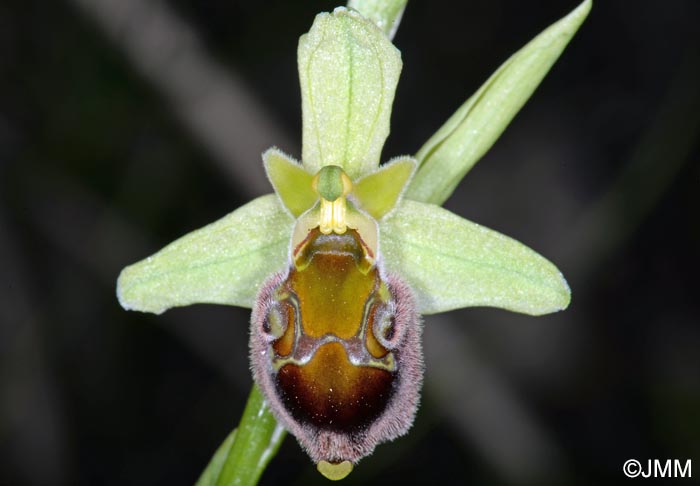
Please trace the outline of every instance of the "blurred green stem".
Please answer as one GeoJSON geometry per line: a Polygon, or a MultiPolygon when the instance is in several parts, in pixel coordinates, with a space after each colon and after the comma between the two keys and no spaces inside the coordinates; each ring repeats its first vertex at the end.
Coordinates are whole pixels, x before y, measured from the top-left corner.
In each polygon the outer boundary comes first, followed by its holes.
{"type": "Polygon", "coordinates": [[[196,486],[247,486],[256,484],[271,459],[277,452],[286,434],[284,428],[277,424],[258,387],[254,385],[249,396],[247,404],[238,427],[227,438],[219,448],[198,481],[196,486]]]}

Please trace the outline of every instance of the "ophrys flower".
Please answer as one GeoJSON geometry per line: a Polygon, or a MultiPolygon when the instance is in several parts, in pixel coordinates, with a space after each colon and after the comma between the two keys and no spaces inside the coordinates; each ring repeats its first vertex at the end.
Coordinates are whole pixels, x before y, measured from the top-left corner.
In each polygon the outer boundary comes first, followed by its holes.
{"type": "Polygon", "coordinates": [[[251,326],[251,359],[254,376],[276,418],[296,436],[326,477],[341,478],[379,443],[400,436],[410,428],[418,403],[422,372],[419,315],[470,306],[492,306],[535,315],[561,310],[569,304],[570,292],[565,280],[553,264],[520,243],[440,208],[462,177],[495,140],[535,88],[588,13],[590,2],[584,4],[548,29],[508,60],[413,157],[401,157],[379,166],[381,151],[388,134],[391,107],[401,68],[400,54],[381,29],[358,13],[344,8],[317,17],[310,31],[300,41],[298,55],[302,93],[303,137],[301,163],[272,148],[262,156],[276,194],[260,197],[213,224],[185,236],[145,260],[124,269],[118,281],[118,296],[124,308],[159,313],[169,308],[201,302],[253,307],[251,326]]]}

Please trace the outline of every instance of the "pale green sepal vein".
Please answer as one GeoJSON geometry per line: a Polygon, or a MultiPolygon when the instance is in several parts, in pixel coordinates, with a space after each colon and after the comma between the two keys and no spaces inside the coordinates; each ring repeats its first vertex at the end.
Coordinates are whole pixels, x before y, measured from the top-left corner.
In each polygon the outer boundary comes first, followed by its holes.
{"type": "Polygon", "coordinates": [[[293,216],[297,217],[314,205],[318,197],[312,188],[313,175],[308,173],[299,163],[276,148],[270,148],[262,155],[267,175],[275,191],[283,204],[293,216]]]}
{"type": "Polygon", "coordinates": [[[252,486],[258,483],[260,477],[271,459],[277,452],[286,434],[285,430],[277,423],[257,386],[253,386],[239,425],[226,439],[217,450],[206,469],[197,482],[195,486],[252,486]]]}
{"type": "Polygon", "coordinates": [[[491,76],[423,146],[416,155],[420,166],[405,196],[411,199],[441,205],[451,194],[464,176],[491,147],[532,94],[585,19],[591,8],[592,0],[586,0],[568,15],[549,27],[512,56],[491,76]]]}
{"type": "Polygon", "coordinates": [[[438,206],[408,200],[404,200],[386,220],[380,223],[382,253],[389,271],[394,271],[405,278],[414,291],[420,312],[426,314],[436,313],[464,307],[482,306],[495,307],[532,315],[540,315],[561,310],[569,306],[570,290],[563,276],[553,264],[526,246],[502,234],[466,220],[438,206]]]}
{"type": "Polygon", "coordinates": [[[335,165],[342,167],[351,179],[355,180],[378,167],[383,145],[389,133],[391,109],[402,64],[399,52],[375,24],[353,11],[340,7],[331,14],[324,13],[317,16],[309,33],[300,38],[298,50],[298,63],[302,100],[302,162],[309,173],[315,174],[322,166],[335,165]]]}
{"type": "Polygon", "coordinates": [[[267,195],[256,199],[217,221],[182,237],[146,259],[125,268],[120,275],[117,284],[118,300],[125,309],[159,314],[170,308],[198,303],[212,303],[251,307],[259,287],[267,277],[285,267],[287,262],[289,240],[294,223],[275,195],[267,195]]]}
{"type": "Polygon", "coordinates": [[[407,0],[349,0],[347,6],[357,11],[365,17],[373,21],[385,34],[391,40],[392,40],[400,24],[403,13],[407,4],[407,0]]]}
{"type": "Polygon", "coordinates": [[[416,168],[416,161],[410,157],[398,157],[381,166],[378,170],[362,178],[355,183],[351,196],[359,207],[378,220],[390,212],[398,203],[416,168]]]}

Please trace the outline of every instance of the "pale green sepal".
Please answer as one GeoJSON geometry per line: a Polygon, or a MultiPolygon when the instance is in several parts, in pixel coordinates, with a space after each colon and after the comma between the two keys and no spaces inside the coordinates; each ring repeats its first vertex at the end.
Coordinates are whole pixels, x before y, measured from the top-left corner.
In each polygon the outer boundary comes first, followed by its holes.
{"type": "Polygon", "coordinates": [[[385,34],[391,40],[393,38],[400,24],[403,13],[407,4],[407,0],[349,0],[347,6],[357,11],[365,17],[373,21],[385,34]]]}
{"type": "Polygon", "coordinates": [[[256,199],[217,221],[182,237],[148,258],[125,268],[120,275],[117,284],[118,300],[125,309],[159,314],[170,308],[198,303],[212,303],[252,307],[258,288],[269,275],[286,268],[288,257],[288,247],[294,221],[283,208],[276,195],[267,195],[256,199]]]}
{"type": "Polygon", "coordinates": [[[438,206],[404,199],[391,216],[380,223],[381,249],[387,269],[404,277],[415,293],[419,312],[426,314],[436,313],[464,307],[479,306],[496,307],[532,315],[539,315],[562,310],[568,306],[570,299],[570,290],[563,276],[553,264],[526,246],[495,231],[468,221],[438,206]]]}
{"type": "Polygon", "coordinates": [[[374,24],[357,13],[343,8],[337,8],[332,14],[324,13],[317,16],[309,33],[301,37],[298,50],[298,62],[302,99],[302,162],[309,173],[315,174],[323,165],[339,165],[353,181],[377,168],[383,145],[389,133],[390,114],[401,66],[400,53],[374,24]]]}
{"type": "Polygon", "coordinates": [[[351,198],[355,201],[356,205],[378,220],[391,211],[398,203],[404,191],[416,168],[416,160],[410,157],[400,157],[391,160],[376,171],[362,178],[354,184],[351,198]]]}
{"type": "Polygon", "coordinates": [[[495,142],[534,91],[580,26],[591,9],[591,0],[586,0],[568,15],[549,27],[506,61],[425,144],[416,155],[420,166],[405,196],[411,199],[441,205],[452,193],[463,177],[495,142]]]}
{"type": "Polygon", "coordinates": [[[275,191],[284,205],[294,217],[297,217],[314,205],[318,197],[312,187],[313,175],[308,173],[299,163],[276,148],[270,148],[262,155],[267,175],[275,191]]]}

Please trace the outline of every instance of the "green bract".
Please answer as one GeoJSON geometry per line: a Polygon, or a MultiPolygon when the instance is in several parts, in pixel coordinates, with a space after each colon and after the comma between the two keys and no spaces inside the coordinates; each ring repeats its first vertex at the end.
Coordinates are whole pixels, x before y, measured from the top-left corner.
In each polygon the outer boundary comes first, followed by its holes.
{"type": "Polygon", "coordinates": [[[412,199],[441,205],[452,193],[462,178],[495,142],[537,87],[587,16],[591,8],[591,1],[587,0],[568,15],[549,27],[506,61],[447,121],[419,150],[416,157],[421,164],[407,195],[412,199]]]}
{"type": "MultiPolygon", "coordinates": [[[[212,303],[251,307],[262,281],[289,265],[291,241],[305,237],[308,226],[318,225],[319,213],[338,210],[350,228],[357,228],[372,248],[377,248],[386,268],[402,277],[413,289],[421,313],[436,313],[469,306],[490,306],[533,315],[538,315],[565,309],[571,296],[565,279],[553,264],[517,241],[466,220],[436,205],[446,201],[461,179],[497,139],[546,74],[588,14],[592,1],[586,0],[577,9],[547,29],[505,62],[473,96],[429,139],[414,157],[399,157],[380,167],[381,152],[389,131],[391,108],[402,64],[400,54],[390,41],[407,1],[350,0],[349,7],[318,15],[309,33],[301,37],[298,50],[303,122],[302,158],[300,163],[274,148],[263,153],[264,166],[276,194],[260,197],[213,223],[180,238],[147,259],[123,269],[117,284],[118,299],[125,309],[159,313],[173,307],[199,303],[212,303]]],[[[282,434],[273,434],[274,421],[256,390],[239,432],[228,438],[198,484],[252,483],[256,480],[282,434]],[[257,426],[265,430],[262,441],[249,450],[235,444],[257,426]],[[250,450],[258,459],[245,459],[250,450]]]]}

